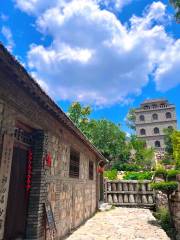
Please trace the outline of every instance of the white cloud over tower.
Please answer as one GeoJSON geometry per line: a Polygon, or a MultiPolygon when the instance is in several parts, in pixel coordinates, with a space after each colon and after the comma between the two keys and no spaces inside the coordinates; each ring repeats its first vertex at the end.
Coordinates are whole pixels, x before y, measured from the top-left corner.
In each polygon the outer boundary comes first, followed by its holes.
{"type": "Polygon", "coordinates": [[[79,100],[80,101],[97,105],[109,105],[125,101],[129,95],[134,95],[139,94],[144,86],[148,83],[150,75],[153,75],[158,90],[165,91],[175,86],[180,83],[180,57],[180,40],[176,40],[166,32],[164,24],[168,17],[166,13],[166,6],[161,2],[153,2],[140,17],[133,15],[129,21],[129,24],[123,25],[112,10],[112,8],[121,9],[124,1],[116,0],[107,1],[105,0],[47,0],[16,0],[16,5],[22,10],[36,17],[36,29],[46,36],[50,36],[52,40],[49,46],[45,46],[37,44],[32,44],[28,53],[28,63],[34,74],[43,86],[57,99],[79,100]]]}

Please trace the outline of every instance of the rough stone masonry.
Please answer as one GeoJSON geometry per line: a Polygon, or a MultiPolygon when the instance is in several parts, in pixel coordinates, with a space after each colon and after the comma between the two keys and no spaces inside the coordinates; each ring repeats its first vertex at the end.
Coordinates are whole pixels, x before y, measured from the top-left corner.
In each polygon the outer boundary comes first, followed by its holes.
{"type": "Polygon", "coordinates": [[[0,190],[0,239],[51,239],[52,235],[47,220],[44,205],[47,200],[50,203],[56,228],[56,238],[60,239],[72,230],[77,227],[95,213],[98,207],[99,196],[100,176],[96,171],[99,160],[107,161],[76,127],[72,122],[28,74],[24,68],[12,57],[4,47],[0,43],[0,190]],[[27,159],[27,154],[30,149],[32,152],[32,170],[30,178],[27,175],[26,167],[27,159]],[[11,216],[10,209],[13,209],[13,217],[7,217],[11,216]],[[27,195],[26,189],[27,185],[30,190],[27,195]],[[20,204],[21,211],[17,210],[20,204]],[[30,180],[27,184],[27,176],[30,180]]]}
{"type": "Polygon", "coordinates": [[[175,227],[177,231],[178,235],[177,233],[177,239],[180,240],[180,175],[178,175],[177,178],[178,184],[178,188],[176,192],[171,197],[171,209],[173,214],[174,224],[175,222],[175,227]]]}

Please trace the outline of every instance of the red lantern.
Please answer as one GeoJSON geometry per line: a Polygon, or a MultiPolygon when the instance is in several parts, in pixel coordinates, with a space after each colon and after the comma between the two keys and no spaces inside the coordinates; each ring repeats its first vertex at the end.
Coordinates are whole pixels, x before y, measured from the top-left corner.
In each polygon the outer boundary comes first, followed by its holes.
{"type": "Polygon", "coordinates": [[[100,162],[99,160],[97,171],[99,173],[103,173],[104,171],[105,162],[102,160],[100,162]]]}
{"type": "Polygon", "coordinates": [[[104,172],[104,168],[99,166],[97,169],[98,174],[99,173],[103,173],[104,172]]]}

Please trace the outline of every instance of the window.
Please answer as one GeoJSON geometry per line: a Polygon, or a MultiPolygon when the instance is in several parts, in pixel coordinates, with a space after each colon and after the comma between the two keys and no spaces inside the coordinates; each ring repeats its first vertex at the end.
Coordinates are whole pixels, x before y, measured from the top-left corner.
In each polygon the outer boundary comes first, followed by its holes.
{"type": "Polygon", "coordinates": [[[89,179],[92,180],[94,179],[94,165],[93,161],[89,161],[89,179]]]}
{"type": "Polygon", "coordinates": [[[173,130],[173,126],[168,126],[168,130],[169,129],[173,130]]]}
{"type": "Polygon", "coordinates": [[[153,121],[154,120],[158,120],[158,116],[155,112],[152,116],[153,121]]]}
{"type": "Polygon", "coordinates": [[[150,109],[150,106],[146,105],[145,104],[144,109],[150,109]]]}
{"type": "Polygon", "coordinates": [[[145,119],[144,115],[140,115],[139,119],[141,120],[139,121],[144,121],[145,119]]]}
{"type": "Polygon", "coordinates": [[[146,133],[145,129],[141,129],[140,132],[141,135],[145,135],[146,133]]]}
{"type": "Polygon", "coordinates": [[[154,134],[159,134],[159,128],[155,127],[154,130],[154,134]]]}
{"type": "Polygon", "coordinates": [[[155,147],[161,147],[160,141],[155,141],[155,147]]]}
{"type": "Polygon", "coordinates": [[[70,160],[69,175],[70,177],[79,178],[79,173],[80,157],[80,153],[76,151],[73,149],[71,149],[70,152],[70,160]]]}
{"type": "Polygon", "coordinates": [[[170,112],[167,112],[166,114],[166,118],[171,118],[172,116],[170,112]]]}

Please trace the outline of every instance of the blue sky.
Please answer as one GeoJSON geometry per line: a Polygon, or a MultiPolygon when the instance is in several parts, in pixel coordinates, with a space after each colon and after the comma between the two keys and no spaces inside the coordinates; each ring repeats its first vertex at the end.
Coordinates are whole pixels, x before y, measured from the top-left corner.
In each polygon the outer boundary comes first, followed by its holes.
{"type": "Polygon", "coordinates": [[[180,87],[180,25],[175,22],[173,17],[174,9],[170,6],[168,1],[132,0],[11,0],[1,1],[0,10],[0,39],[5,45],[22,63],[51,97],[66,111],[71,101],[79,101],[83,104],[89,104],[94,108],[92,118],[106,118],[116,123],[121,123],[123,129],[127,131],[124,120],[129,108],[136,107],[146,98],[167,98],[171,103],[175,103],[177,108],[177,116],[180,120],[180,103],[179,99],[180,87]]]}

